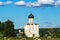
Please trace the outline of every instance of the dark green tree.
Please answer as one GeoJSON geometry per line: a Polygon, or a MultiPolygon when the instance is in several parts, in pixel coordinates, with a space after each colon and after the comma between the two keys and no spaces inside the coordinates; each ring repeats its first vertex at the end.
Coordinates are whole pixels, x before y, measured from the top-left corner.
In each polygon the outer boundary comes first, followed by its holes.
{"type": "Polygon", "coordinates": [[[0,22],[0,31],[1,33],[2,23],[2,22],[0,22]]]}
{"type": "Polygon", "coordinates": [[[3,24],[5,24],[4,31],[4,36],[7,37],[15,37],[16,36],[14,28],[14,25],[12,21],[8,20],[3,24]]]}
{"type": "Polygon", "coordinates": [[[0,22],[0,33],[2,33],[3,35],[4,29],[4,23],[2,22],[0,22]]]}
{"type": "Polygon", "coordinates": [[[60,29],[58,29],[56,33],[56,37],[60,38],[60,29]]]}

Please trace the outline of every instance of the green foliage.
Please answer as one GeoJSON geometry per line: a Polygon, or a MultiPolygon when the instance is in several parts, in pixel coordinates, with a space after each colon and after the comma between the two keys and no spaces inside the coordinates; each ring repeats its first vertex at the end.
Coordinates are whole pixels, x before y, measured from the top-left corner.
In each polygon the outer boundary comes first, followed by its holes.
{"type": "Polygon", "coordinates": [[[4,32],[4,36],[7,37],[12,37],[16,36],[14,28],[14,25],[12,21],[8,20],[5,22],[4,32]]]}
{"type": "Polygon", "coordinates": [[[0,22],[0,34],[3,34],[4,30],[4,23],[2,22],[0,22]]]}
{"type": "Polygon", "coordinates": [[[57,38],[55,37],[60,38],[60,28],[50,28],[48,29],[40,29],[40,36],[42,37],[46,37],[51,36],[53,38],[57,38]]]}
{"type": "Polygon", "coordinates": [[[14,25],[12,21],[8,20],[4,22],[0,22],[0,34],[4,34],[4,37],[15,37],[16,36],[14,28],[14,25]]]}

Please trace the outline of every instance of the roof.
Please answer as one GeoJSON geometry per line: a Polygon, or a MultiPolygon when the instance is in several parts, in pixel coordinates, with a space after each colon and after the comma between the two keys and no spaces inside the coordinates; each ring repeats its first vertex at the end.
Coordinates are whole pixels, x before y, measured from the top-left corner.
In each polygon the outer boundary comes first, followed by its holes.
{"type": "Polygon", "coordinates": [[[37,24],[29,24],[29,23],[26,25],[39,25],[37,24]]]}
{"type": "Polygon", "coordinates": [[[33,14],[32,13],[27,17],[30,18],[34,18],[33,14]]]}

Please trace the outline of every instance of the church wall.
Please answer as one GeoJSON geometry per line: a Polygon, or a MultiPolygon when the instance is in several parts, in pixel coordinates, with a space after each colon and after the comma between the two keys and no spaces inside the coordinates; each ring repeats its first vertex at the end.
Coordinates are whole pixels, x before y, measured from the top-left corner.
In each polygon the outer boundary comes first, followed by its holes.
{"type": "Polygon", "coordinates": [[[33,18],[29,18],[29,24],[33,24],[34,23],[34,19],[33,18]]]}
{"type": "Polygon", "coordinates": [[[37,36],[39,35],[39,25],[38,25],[32,24],[34,25],[25,25],[25,32],[26,36],[31,37],[33,37],[33,33],[36,37],[37,36]]]}

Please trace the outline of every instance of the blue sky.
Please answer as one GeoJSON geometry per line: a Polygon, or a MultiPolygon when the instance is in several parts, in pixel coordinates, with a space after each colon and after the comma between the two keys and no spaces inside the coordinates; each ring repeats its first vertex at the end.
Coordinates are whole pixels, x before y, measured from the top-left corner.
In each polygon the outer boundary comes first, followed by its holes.
{"type": "MultiPolygon", "coordinates": [[[[28,23],[28,15],[32,12],[33,15],[34,15],[35,18],[34,18],[34,23],[36,23],[40,25],[40,28],[51,28],[54,27],[54,28],[57,28],[60,27],[60,7],[59,6],[60,4],[58,3],[56,5],[54,5],[58,0],[55,0],[55,2],[48,4],[48,2],[47,3],[45,3],[44,2],[42,3],[40,1],[41,5],[43,5],[43,6],[40,6],[40,4],[38,4],[38,3],[34,4],[33,6],[32,3],[34,3],[37,2],[38,0],[11,0],[11,2],[7,3],[8,0],[2,0],[0,1],[0,21],[4,22],[9,19],[14,22],[14,25],[15,25],[15,29],[17,29],[17,28],[24,28],[24,25],[28,23]],[[19,3],[19,5],[16,3],[20,1],[24,1],[19,3]],[[29,6],[26,6],[28,2],[29,6]],[[1,2],[3,2],[2,4],[1,2]],[[31,2],[31,4],[29,4],[31,2]],[[4,5],[3,5],[4,4],[4,5]]],[[[9,0],[10,1],[10,0],[9,0]]]]}

